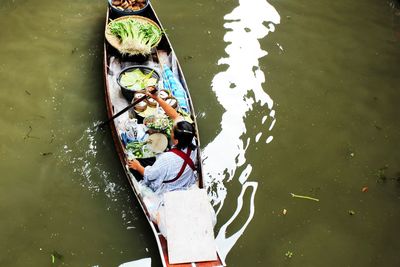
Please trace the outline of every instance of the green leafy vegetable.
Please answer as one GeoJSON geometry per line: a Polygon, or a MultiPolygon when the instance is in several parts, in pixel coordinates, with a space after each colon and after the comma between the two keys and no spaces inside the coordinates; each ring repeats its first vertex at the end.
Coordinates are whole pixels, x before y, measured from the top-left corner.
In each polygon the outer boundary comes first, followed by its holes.
{"type": "Polygon", "coordinates": [[[152,77],[153,71],[146,75],[142,73],[143,72],[139,69],[134,69],[136,70],[126,72],[121,75],[120,81],[121,85],[122,85],[131,90],[135,91],[143,89],[149,86],[153,86],[157,84],[157,79],[152,77]]]}
{"type": "Polygon", "coordinates": [[[153,115],[146,117],[144,120],[144,125],[150,129],[160,131],[164,131],[169,130],[169,132],[171,127],[172,129],[172,122],[167,116],[163,115],[153,115]]]}
{"type": "Polygon", "coordinates": [[[139,142],[135,141],[127,144],[126,148],[131,151],[135,158],[141,158],[143,157],[143,153],[144,145],[147,143],[143,142],[139,142]]]}
{"type": "Polygon", "coordinates": [[[145,55],[150,54],[152,47],[161,39],[162,33],[160,29],[154,25],[146,21],[130,18],[128,19],[111,21],[109,25],[110,32],[121,40],[121,45],[120,52],[124,54],[128,54],[133,55],[141,54],[145,55]]]}

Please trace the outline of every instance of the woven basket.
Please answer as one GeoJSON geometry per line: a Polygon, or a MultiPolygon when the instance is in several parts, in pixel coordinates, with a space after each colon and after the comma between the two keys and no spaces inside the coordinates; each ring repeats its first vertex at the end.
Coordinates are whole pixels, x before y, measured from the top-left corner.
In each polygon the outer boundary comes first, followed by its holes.
{"type": "MultiPolygon", "coordinates": [[[[108,23],[105,32],[105,37],[109,44],[115,48],[119,51],[121,51],[121,40],[116,36],[111,33],[109,27],[110,23],[108,23]]],[[[133,19],[144,22],[145,23],[149,23],[153,25],[159,29],[161,33],[162,32],[158,24],[156,23],[152,20],[142,16],[134,15],[129,15],[131,16],[126,16],[120,17],[112,21],[118,21],[122,20],[133,19]]],[[[161,34],[159,40],[151,47],[153,48],[157,46],[161,40],[162,39],[162,35],[161,34]]]]}

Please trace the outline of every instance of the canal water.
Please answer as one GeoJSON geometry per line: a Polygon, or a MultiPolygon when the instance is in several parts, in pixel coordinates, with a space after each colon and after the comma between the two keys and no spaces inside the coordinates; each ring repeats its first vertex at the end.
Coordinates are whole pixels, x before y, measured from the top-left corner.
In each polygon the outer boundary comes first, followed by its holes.
{"type": "MultiPolygon", "coordinates": [[[[220,251],[228,266],[399,266],[400,174],[400,127],[398,103],[400,96],[400,5],[397,0],[352,2],[344,1],[230,0],[170,1],[152,0],[153,4],[168,33],[184,71],[195,106],[202,145],[205,172],[210,197],[218,214],[215,234],[220,251]]],[[[135,260],[151,257],[153,266],[160,266],[157,248],[151,232],[122,172],[109,130],[96,131],[93,126],[106,117],[103,88],[102,56],[106,1],[39,1],[1,0],[0,5],[0,102],[0,171],[0,266],[116,266],[135,260]]]]}

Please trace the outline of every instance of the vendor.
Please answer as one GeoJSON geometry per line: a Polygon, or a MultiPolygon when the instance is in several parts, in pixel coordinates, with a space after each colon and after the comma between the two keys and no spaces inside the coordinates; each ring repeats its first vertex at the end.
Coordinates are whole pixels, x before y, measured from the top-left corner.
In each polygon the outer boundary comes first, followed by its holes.
{"type": "Polygon", "coordinates": [[[159,155],[152,166],[143,167],[138,160],[132,160],[128,161],[128,166],[132,169],[143,175],[143,183],[150,188],[153,192],[162,193],[187,188],[195,184],[197,177],[196,167],[197,161],[197,149],[194,143],[195,130],[192,124],[184,120],[184,118],[173,108],[157,95],[148,93],[163,109],[168,116],[174,121],[173,128],[171,132],[171,140],[173,145],[172,149],[159,155]]]}

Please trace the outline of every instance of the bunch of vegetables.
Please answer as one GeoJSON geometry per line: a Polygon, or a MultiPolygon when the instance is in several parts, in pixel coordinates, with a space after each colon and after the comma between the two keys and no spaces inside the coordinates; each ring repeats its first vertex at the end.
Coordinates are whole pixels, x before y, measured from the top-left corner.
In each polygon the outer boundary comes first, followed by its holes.
{"type": "Polygon", "coordinates": [[[149,128],[150,129],[158,131],[163,131],[169,128],[171,124],[170,121],[170,119],[164,115],[152,115],[145,118],[144,121],[145,126],[149,128]]]}
{"type": "Polygon", "coordinates": [[[136,70],[124,72],[121,76],[120,79],[120,84],[127,88],[131,90],[136,91],[143,89],[149,86],[154,86],[156,85],[158,80],[157,79],[152,77],[153,71],[146,75],[139,69],[134,69],[136,70]]]}
{"type": "Polygon", "coordinates": [[[109,29],[111,34],[119,38],[121,42],[120,52],[123,54],[136,55],[141,54],[146,55],[151,53],[151,48],[158,43],[161,38],[162,34],[161,30],[155,25],[151,23],[144,20],[140,20],[132,18],[120,20],[115,20],[109,23],[109,29]]]}
{"type": "Polygon", "coordinates": [[[144,154],[144,147],[146,143],[145,142],[141,142],[136,141],[132,142],[131,142],[126,145],[126,149],[131,151],[135,158],[142,158],[144,154]]]}
{"type": "Polygon", "coordinates": [[[173,121],[171,120],[169,120],[169,125],[165,130],[164,132],[167,136],[169,138],[171,137],[171,133],[173,126],[173,121]]]}

